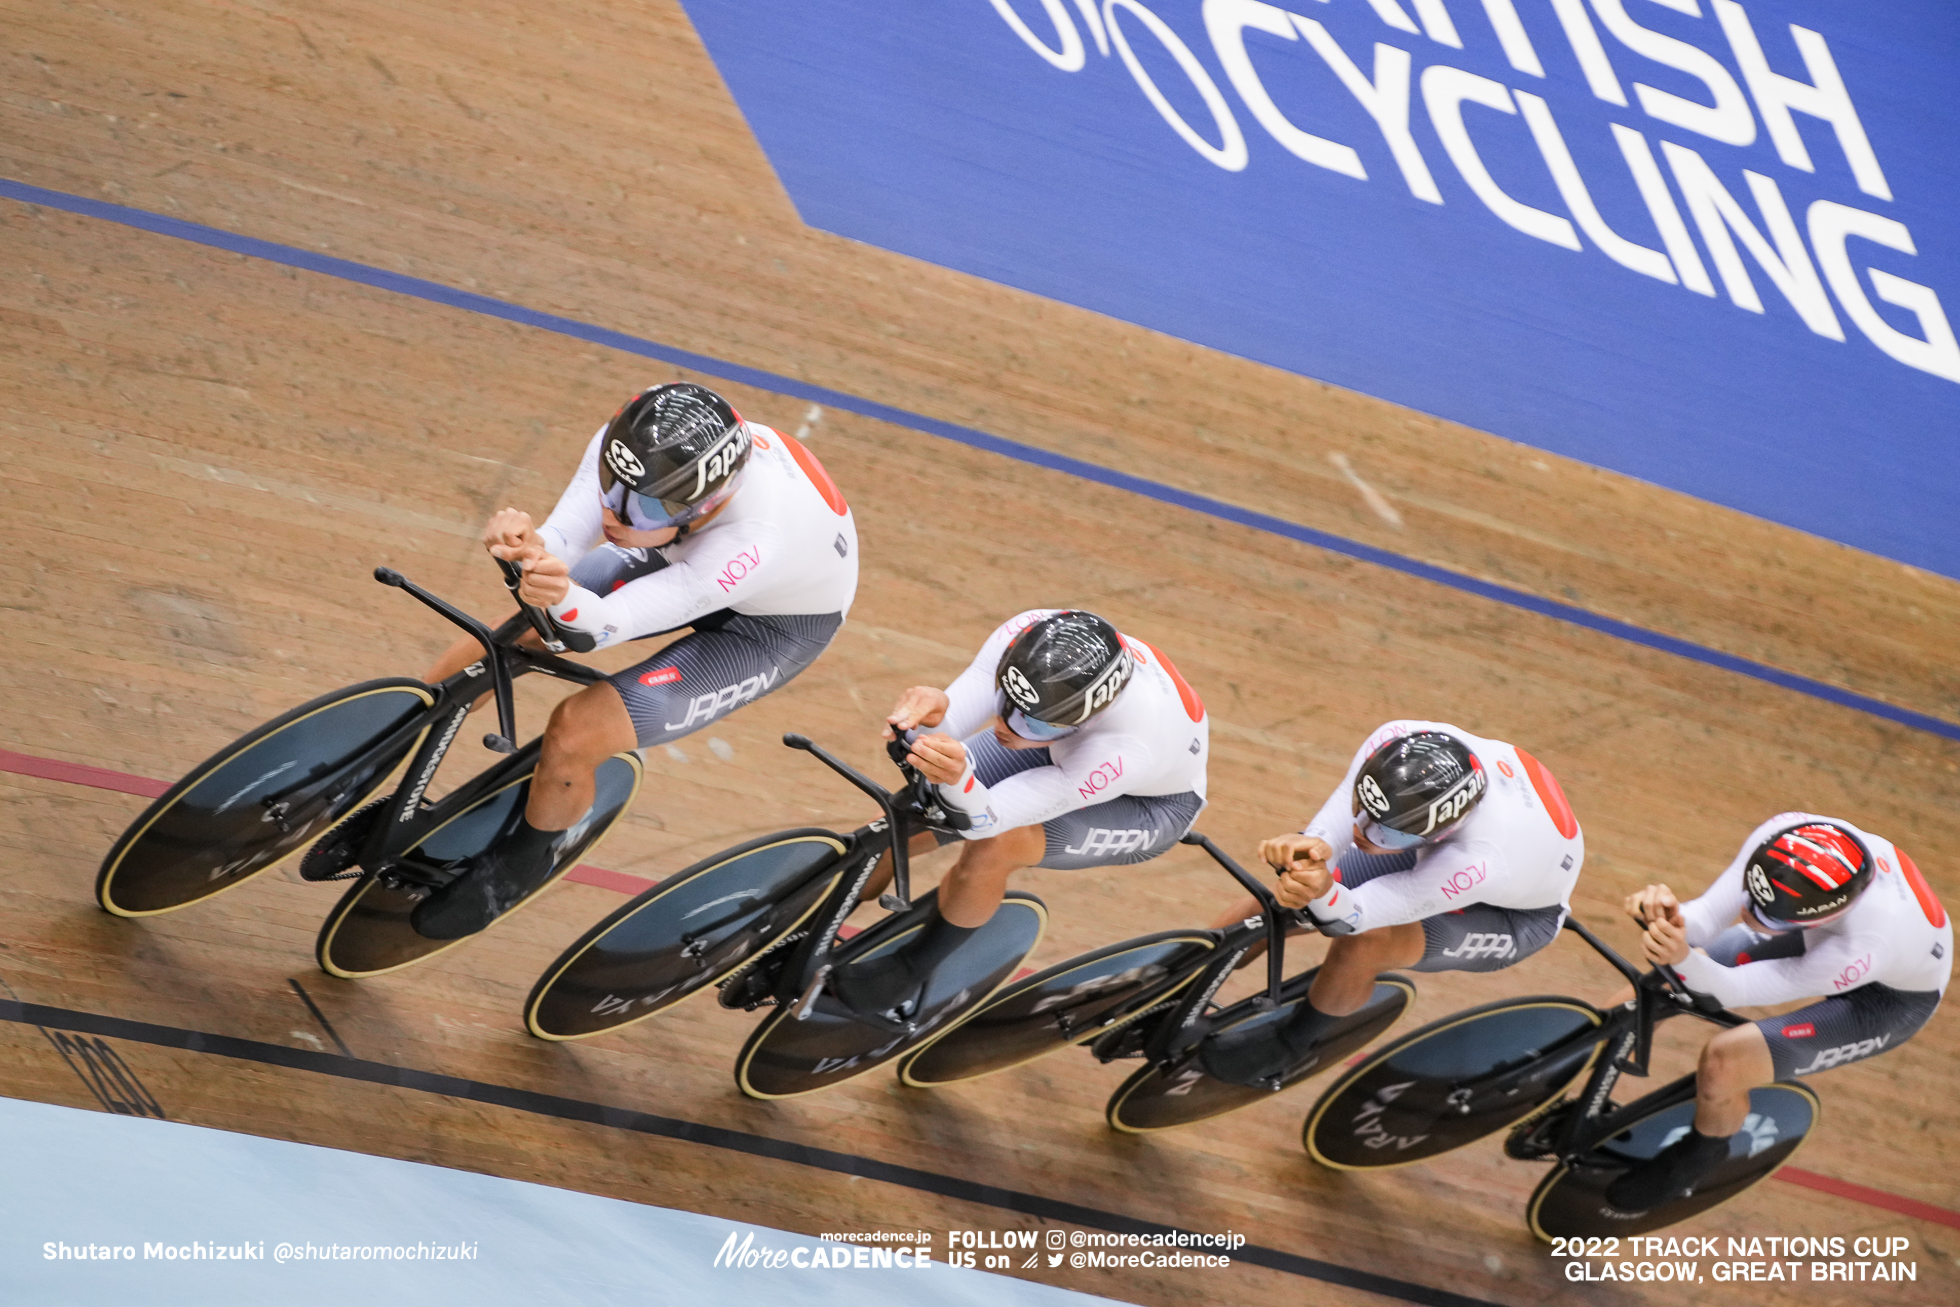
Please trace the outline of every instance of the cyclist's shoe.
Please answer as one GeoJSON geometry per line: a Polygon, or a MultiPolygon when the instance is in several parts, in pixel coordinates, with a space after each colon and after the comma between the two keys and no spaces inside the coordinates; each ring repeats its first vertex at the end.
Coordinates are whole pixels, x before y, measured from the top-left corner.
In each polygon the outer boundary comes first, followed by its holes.
{"type": "Polygon", "coordinates": [[[512,849],[507,839],[467,862],[455,879],[419,902],[410,913],[410,925],[417,934],[429,939],[454,940],[478,933],[540,886],[553,870],[553,857],[548,844],[541,854],[534,850],[512,849]]]}
{"type": "Polygon", "coordinates": [[[1275,1084],[1304,1055],[1305,1049],[1295,1047],[1282,1026],[1268,1023],[1256,1025],[1251,1029],[1238,1028],[1212,1035],[1199,1046],[1198,1058],[1206,1073],[1215,1079],[1232,1084],[1264,1088],[1275,1084]]]}
{"type": "Polygon", "coordinates": [[[1729,1138],[1709,1138],[1692,1129],[1650,1159],[1634,1166],[1608,1185],[1604,1195],[1609,1205],[1618,1211],[1630,1213],[1645,1212],[1665,1203],[1692,1195],[1697,1185],[1728,1156],[1729,1138]]]}
{"type": "Polygon", "coordinates": [[[916,1015],[923,1000],[925,977],[919,974],[905,951],[889,955],[850,963],[833,974],[828,983],[829,992],[853,1014],[879,1024],[905,1025],[916,1015]]]}
{"type": "Polygon", "coordinates": [[[1337,1019],[1320,1012],[1303,999],[1292,1014],[1279,1020],[1253,1020],[1211,1035],[1199,1046],[1198,1059],[1208,1075],[1227,1083],[1264,1088],[1275,1088],[1291,1069],[1303,1062],[1337,1019]]]}

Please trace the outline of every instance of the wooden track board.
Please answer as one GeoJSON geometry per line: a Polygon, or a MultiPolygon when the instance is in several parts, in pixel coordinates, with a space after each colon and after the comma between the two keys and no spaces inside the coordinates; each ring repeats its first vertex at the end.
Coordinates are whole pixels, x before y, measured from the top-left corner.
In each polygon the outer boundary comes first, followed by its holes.
{"type": "MultiPolygon", "coordinates": [[[[1630,480],[801,227],[677,6],[523,6],[154,4],[137,13],[8,2],[0,92],[0,175],[395,269],[976,426],[1270,512],[1947,718],[1960,720],[1960,585],[1630,480]],[[1405,523],[1378,519],[1328,456],[1341,452],[1405,523]]],[[[472,542],[483,514],[507,502],[544,512],[594,426],[634,387],[678,372],[564,338],[104,223],[0,203],[0,494],[13,576],[0,746],[167,779],[251,725],[333,684],[417,670],[448,638],[428,614],[365,578],[383,563],[482,613],[499,611],[500,585],[472,542]]],[[[1592,632],[897,427],[831,412],[811,440],[858,513],[866,571],[853,617],[829,654],[794,684],[650,761],[641,803],[594,861],[649,878],[764,830],[868,815],[842,783],[773,742],[795,728],[877,768],[871,725],[903,685],[947,680],[998,618],[1036,603],[1092,606],[1170,655],[1212,709],[1214,758],[1205,831],[1240,853],[1318,805],[1362,734],[1390,715],[1437,717],[1525,745],[1559,775],[1588,833],[1576,912],[1631,949],[1611,905],[1648,878],[1698,887],[1762,815],[1797,805],[1842,814],[1896,839],[1958,904],[1960,744],[1592,632]]],[[[1312,1087],[1211,1126],[1138,1140],[1109,1135],[1099,1110],[1123,1069],[1063,1058],[929,1096],[878,1078],[810,1101],[759,1106],[736,1095],[728,1070],[748,1024],[704,1002],[590,1045],[548,1048],[522,1035],[516,1006],[545,962],[618,899],[587,885],[557,888],[511,930],[399,976],[353,985],[311,971],[311,937],[332,896],[275,872],[205,908],[134,924],[91,906],[93,866],[142,800],[55,782],[5,777],[0,978],[17,1000],[311,1050],[323,1034],[288,982],[298,977],[356,1057],[661,1114],[988,1182],[1195,1229],[1237,1228],[1266,1246],[1505,1304],[1562,1300],[1568,1289],[1520,1219],[1537,1172],[1482,1147],[1388,1176],[1336,1176],[1313,1167],[1296,1138],[1312,1087]]],[[[173,1118],[431,1161],[811,1230],[889,1225],[1011,1227],[1027,1218],[813,1169],[230,1059],[116,1043],[173,1118]]],[[[1952,1208],[1959,1118],[1944,1088],[1960,1039],[1944,1014],[1903,1049],[1815,1080],[1827,1113],[1805,1169],[1952,1208]]],[[[1222,876],[1186,849],[1133,870],[1026,875],[1053,914],[1036,966],[1126,935],[1200,922],[1228,892],[1222,876]]],[[[1950,1302],[1960,1234],[1775,1181],[1693,1226],[1693,1233],[1909,1233],[1921,1275],[1886,1301],[1950,1302]]],[[[1512,972],[1421,978],[1412,1024],[1509,993],[1606,993],[1606,968],[1569,939],[1512,972]]],[[[0,1025],[0,1092],[61,1102],[96,1102],[46,1036],[0,1025]]],[[[1218,1300],[1202,1276],[1042,1274],[1052,1282],[1149,1303],[1218,1300]]],[[[1299,1300],[1299,1278],[1240,1267],[1228,1296],[1248,1304],[1299,1300]]],[[[1869,1302],[1870,1286],[1750,1287],[1752,1302],[1869,1302]]],[[[794,431],[804,404],[729,385],[746,415],[794,431]]],[[[1686,1067],[1694,1034],[1677,1022],[1663,1034],[1666,1068],[1686,1067]]],[[[535,731],[554,687],[524,684],[519,712],[535,731]]],[[[1667,1301],[1673,1290],[1595,1287],[1600,1301],[1667,1301]]],[[[1316,1302],[1379,1299],[1316,1283],[1316,1302]]]]}

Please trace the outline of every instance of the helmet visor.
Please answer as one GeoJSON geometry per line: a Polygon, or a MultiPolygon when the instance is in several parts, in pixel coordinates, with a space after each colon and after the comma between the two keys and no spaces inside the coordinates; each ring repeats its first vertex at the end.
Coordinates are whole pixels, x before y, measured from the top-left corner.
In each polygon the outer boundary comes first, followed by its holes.
{"type": "Polygon", "coordinates": [[[1356,820],[1356,827],[1361,837],[1377,847],[1393,851],[1404,851],[1418,847],[1429,841],[1424,836],[1401,831],[1385,825],[1364,814],[1356,820]]]}
{"type": "Polygon", "coordinates": [[[692,503],[680,499],[668,498],[633,490],[602,466],[599,498],[603,508],[611,511],[619,521],[636,530],[651,531],[681,527],[698,520],[717,509],[732,496],[738,478],[732,479],[719,489],[692,503]]]}
{"type": "Polygon", "coordinates": [[[1030,718],[1018,708],[1012,708],[1005,715],[1003,719],[1009,730],[1016,735],[1031,741],[1047,742],[1066,737],[1074,732],[1076,728],[1072,726],[1057,726],[1030,718]]]}

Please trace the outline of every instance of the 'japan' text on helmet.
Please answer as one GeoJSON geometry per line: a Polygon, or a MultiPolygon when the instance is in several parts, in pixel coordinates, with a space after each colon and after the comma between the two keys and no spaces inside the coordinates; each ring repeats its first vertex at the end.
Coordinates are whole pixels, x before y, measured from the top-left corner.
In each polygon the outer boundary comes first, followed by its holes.
{"type": "Polygon", "coordinates": [[[1744,884],[1759,922],[1776,930],[1820,924],[1844,911],[1873,879],[1873,858],[1863,842],[1849,829],[1831,822],[1809,822],[1780,831],[1750,853],[1744,872],[1744,884]]]}
{"type": "Polygon", "coordinates": [[[996,670],[996,684],[1003,698],[1003,715],[1011,731],[1040,740],[1076,727],[1111,704],[1131,678],[1135,664],[1117,629],[1103,618],[1081,610],[1066,610],[1041,618],[1016,635],[1004,650],[996,670]]]}
{"type": "Polygon", "coordinates": [[[630,400],[611,420],[601,438],[598,465],[601,501],[625,524],[637,530],[683,529],[714,511],[732,495],[750,456],[752,440],[738,413],[724,398],[705,387],[687,382],[657,385],[630,400]]]}
{"type": "Polygon", "coordinates": [[[1439,839],[1457,826],[1483,797],[1488,782],[1480,761],[1461,740],[1439,731],[1419,731],[1381,745],[1364,762],[1354,782],[1352,805],[1356,821],[1369,842],[1386,849],[1407,849],[1439,839]]]}

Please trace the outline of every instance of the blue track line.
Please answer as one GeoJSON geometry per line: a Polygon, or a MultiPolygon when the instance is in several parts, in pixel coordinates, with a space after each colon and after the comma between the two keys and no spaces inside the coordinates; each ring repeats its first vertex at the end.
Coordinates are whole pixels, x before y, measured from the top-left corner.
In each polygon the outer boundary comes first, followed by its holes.
{"type": "Polygon", "coordinates": [[[1950,739],[1960,740],[1960,725],[1776,668],[1417,560],[1216,499],[1067,456],[832,389],[432,282],[191,222],[0,178],[0,197],[95,218],[540,329],[927,433],[1024,463],[1053,470],[1407,574],[1477,596],[1725,670],[1950,739]]]}

